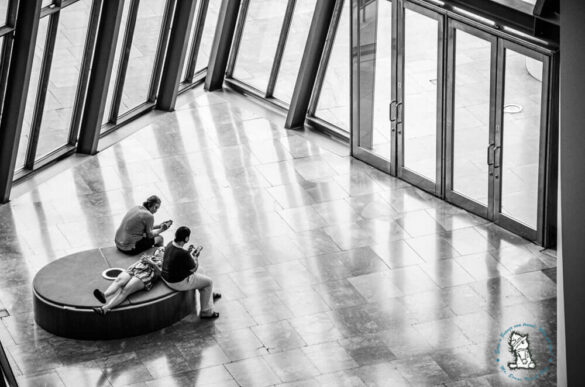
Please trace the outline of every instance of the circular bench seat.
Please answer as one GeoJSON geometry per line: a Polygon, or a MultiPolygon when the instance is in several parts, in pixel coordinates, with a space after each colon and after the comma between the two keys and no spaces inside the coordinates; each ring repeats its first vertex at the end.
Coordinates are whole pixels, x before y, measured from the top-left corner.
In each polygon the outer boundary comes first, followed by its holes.
{"type": "Polygon", "coordinates": [[[36,275],[33,282],[33,294],[35,321],[39,326],[56,335],[76,339],[109,339],[122,338],[146,333],[166,327],[183,318],[195,310],[196,304],[193,290],[185,292],[177,292],[169,288],[160,280],[155,282],[150,291],[140,291],[129,296],[122,304],[108,312],[104,317],[92,312],[94,308],[102,305],[93,297],[93,290],[97,288],[103,291],[112,283],[102,277],[101,273],[108,268],[126,268],[139,259],[140,255],[136,256],[129,256],[119,252],[114,246],[79,252],[54,261],[42,268],[36,275]]]}

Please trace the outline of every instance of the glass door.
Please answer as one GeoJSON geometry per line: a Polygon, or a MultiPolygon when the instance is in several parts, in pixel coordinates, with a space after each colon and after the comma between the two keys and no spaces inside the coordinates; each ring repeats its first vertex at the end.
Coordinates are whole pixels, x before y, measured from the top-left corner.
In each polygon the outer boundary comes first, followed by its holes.
{"type": "Polygon", "coordinates": [[[498,88],[497,98],[496,151],[494,155],[495,202],[494,221],[512,231],[529,239],[535,240],[543,238],[537,233],[542,230],[545,189],[545,180],[546,130],[548,117],[549,57],[528,48],[500,39],[498,50],[498,74],[502,74],[501,83],[498,88]]]}
{"type": "Polygon", "coordinates": [[[399,28],[397,100],[396,106],[391,107],[391,121],[396,124],[398,176],[414,185],[437,195],[441,195],[442,169],[443,75],[443,29],[444,19],[442,15],[417,5],[405,2],[400,19],[402,22],[399,28]]]}
{"type": "Polygon", "coordinates": [[[447,200],[459,206],[488,219],[493,218],[493,201],[494,167],[494,153],[500,149],[496,147],[494,122],[495,118],[496,66],[496,37],[453,20],[449,20],[448,33],[449,45],[448,49],[447,96],[446,183],[445,195],[447,200]]]}
{"type": "Polygon", "coordinates": [[[396,99],[395,80],[396,69],[395,52],[392,47],[396,47],[396,3],[388,0],[378,0],[366,2],[352,2],[352,55],[353,67],[352,90],[353,96],[352,115],[354,131],[351,132],[352,152],[353,156],[384,171],[395,174],[395,163],[391,161],[395,151],[396,120],[389,121],[389,108],[391,104],[395,114],[396,103],[390,104],[396,99]]]}

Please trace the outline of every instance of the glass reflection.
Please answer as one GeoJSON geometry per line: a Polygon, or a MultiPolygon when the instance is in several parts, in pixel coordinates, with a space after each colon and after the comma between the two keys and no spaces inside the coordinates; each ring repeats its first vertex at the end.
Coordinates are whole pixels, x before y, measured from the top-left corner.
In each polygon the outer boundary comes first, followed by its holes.
{"type": "Polygon", "coordinates": [[[413,11],[406,9],[405,14],[404,80],[404,167],[432,181],[436,180],[437,82],[438,76],[438,21],[413,11]]]}
{"type": "Polygon", "coordinates": [[[453,189],[459,193],[474,201],[487,206],[488,200],[488,166],[486,162],[486,149],[489,144],[490,118],[490,87],[491,43],[485,40],[457,29],[455,33],[456,50],[455,59],[453,125],[453,189]]]}
{"type": "Polygon", "coordinates": [[[193,51],[193,45],[195,38],[195,33],[198,27],[198,22],[197,18],[200,11],[201,6],[203,2],[199,0],[196,4],[196,8],[194,12],[192,27],[189,33],[188,47],[185,53],[185,59],[184,61],[180,79],[181,82],[187,81],[187,72],[190,65],[191,59],[193,56],[192,49],[193,51]]]}
{"type": "Polygon", "coordinates": [[[505,78],[502,153],[502,203],[501,212],[525,224],[533,229],[537,229],[538,188],[539,156],[542,83],[543,69],[542,62],[507,48],[505,58],[505,78]]]}
{"type": "Polygon", "coordinates": [[[334,125],[349,133],[350,123],[350,113],[349,109],[350,101],[350,64],[347,56],[350,49],[350,27],[349,12],[350,0],[345,0],[343,6],[339,22],[336,30],[331,53],[328,60],[322,87],[318,98],[315,116],[324,120],[334,125]]]}
{"type": "Polygon", "coordinates": [[[233,77],[262,91],[266,89],[272,66],[287,5],[287,0],[250,0],[233,73],[233,77]]]}

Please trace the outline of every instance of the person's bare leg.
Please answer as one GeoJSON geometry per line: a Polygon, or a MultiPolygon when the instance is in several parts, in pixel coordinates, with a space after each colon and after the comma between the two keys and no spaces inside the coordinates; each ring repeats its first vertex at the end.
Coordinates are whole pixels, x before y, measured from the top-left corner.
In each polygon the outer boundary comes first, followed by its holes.
{"type": "Polygon", "coordinates": [[[144,283],[139,279],[135,277],[131,277],[125,286],[121,288],[120,292],[115,295],[114,297],[109,300],[107,304],[101,308],[106,312],[107,312],[120,304],[130,295],[140,290],[144,289],[144,283]]]}
{"type": "Polygon", "coordinates": [[[132,277],[128,272],[124,271],[122,271],[110,285],[103,294],[107,297],[108,297],[114,294],[117,290],[122,288],[123,287],[129,282],[132,277]]]}

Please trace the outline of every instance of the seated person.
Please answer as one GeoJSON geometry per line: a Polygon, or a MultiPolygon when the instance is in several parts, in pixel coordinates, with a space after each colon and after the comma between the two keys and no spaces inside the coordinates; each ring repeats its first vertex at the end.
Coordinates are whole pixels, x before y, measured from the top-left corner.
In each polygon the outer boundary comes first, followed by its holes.
{"type": "Polygon", "coordinates": [[[130,295],[138,291],[143,290],[149,291],[152,287],[153,282],[160,277],[165,247],[157,248],[153,256],[144,255],[126,270],[121,272],[104,293],[96,288],[93,293],[98,300],[105,305],[92,309],[98,314],[103,316],[126,299],[130,295]],[[106,299],[112,295],[115,295],[108,301],[106,299]]]}
{"type": "Polygon", "coordinates": [[[213,293],[213,281],[208,277],[202,274],[196,273],[198,266],[198,258],[201,251],[202,247],[195,248],[191,244],[188,250],[184,250],[184,246],[189,240],[191,232],[188,227],[182,226],[176,230],[174,241],[169,243],[165,250],[162,268],[162,277],[166,284],[172,289],[178,291],[185,291],[193,289],[199,290],[201,310],[200,318],[205,319],[213,319],[219,317],[219,313],[214,311],[214,299],[222,297],[219,293],[213,293]]]}
{"type": "Polygon", "coordinates": [[[141,205],[131,208],[124,217],[115,235],[115,244],[120,251],[129,255],[135,255],[149,249],[154,246],[163,246],[164,242],[163,238],[160,234],[169,228],[172,223],[171,219],[158,225],[154,225],[154,215],[160,207],[161,201],[158,196],[152,195],[141,205]]]}

